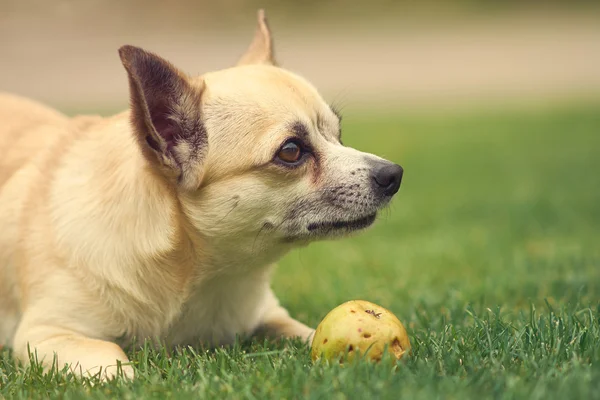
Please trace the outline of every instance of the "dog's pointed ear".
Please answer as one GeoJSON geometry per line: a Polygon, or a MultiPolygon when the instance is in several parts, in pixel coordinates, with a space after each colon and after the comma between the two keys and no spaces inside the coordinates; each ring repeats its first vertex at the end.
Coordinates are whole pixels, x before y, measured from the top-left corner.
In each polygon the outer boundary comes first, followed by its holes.
{"type": "Polygon", "coordinates": [[[261,8],[258,12],[258,24],[254,38],[246,52],[240,59],[236,65],[260,64],[277,65],[275,58],[272,36],[269,28],[264,10],[261,8]]]}
{"type": "Polygon", "coordinates": [[[203,87],[191,84],[187,76],[161,57],[136,47],[127,45],[119,48],[119,54],[128,75],[131,99],[131,121],[139,144],[146,158],[166,176],[184,189],[193,190],[199,188],[203,173],[203,163],[207,149],[207,135],[201,120],[200,103],[203,87]]]}

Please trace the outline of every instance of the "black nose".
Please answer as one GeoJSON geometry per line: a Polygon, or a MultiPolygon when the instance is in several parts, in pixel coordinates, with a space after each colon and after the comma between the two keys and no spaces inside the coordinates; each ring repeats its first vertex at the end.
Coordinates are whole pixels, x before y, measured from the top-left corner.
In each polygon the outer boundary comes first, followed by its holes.
{"type": "Polygon", "coordinates": [[[373,180],[376,190],[381,192],[383,195],[390,196],[394,195],[399,189],[403,174],[403,168],[396,164],[386,162],[374,168],[372,175],[373,180]]]}

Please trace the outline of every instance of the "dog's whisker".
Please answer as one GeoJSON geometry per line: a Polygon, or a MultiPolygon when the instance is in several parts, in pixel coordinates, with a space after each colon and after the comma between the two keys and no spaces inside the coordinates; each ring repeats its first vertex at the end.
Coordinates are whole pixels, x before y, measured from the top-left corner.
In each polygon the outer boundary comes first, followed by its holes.
{"type": "Polygon", "coordinates": [[[255,248],[256,242],[262,232],[265,230],[266,224],[263,224],[263,225],[259,230],[256,235],[253,242],[252,248],[252,252],[254,255],[255,251],[255,248]]]}
{"type": "Polygon", "coordinates": [[[347,86],[342,89],[339,90],[337,94],[333,97],[333,99],[331,103],[334,108],[340,112],[343,112],[346,106],[346,104],[348,100],[348,94],[350,90],[350,86],[347,86]]]}
{"type": "Polygon", "coordinates": [[[235,196],[234,198],[234,202],[235,202],[232,207],[226,214],[226,215],[221,218],[217,223],[218,224],[219,224],[225,220],[230,214],[239,204],[239,200],[240,200],[239,196],[235,196]]]}

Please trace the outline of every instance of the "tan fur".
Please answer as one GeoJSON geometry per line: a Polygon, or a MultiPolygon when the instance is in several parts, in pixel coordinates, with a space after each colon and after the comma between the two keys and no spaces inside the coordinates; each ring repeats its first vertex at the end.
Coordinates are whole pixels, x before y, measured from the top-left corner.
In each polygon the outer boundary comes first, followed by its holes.
{"type": "Polygon", "coordinates": [[[159,57],[127,45],[119,51],[129,77],[131,92],[131,110],[108,118],[82,116],[71,119],[38,103],[12,95],[0,95],[0,224],[0,345],[13,346],[17,359],[28,362],[28,346],[48,366],[56,355],[59,365],[69,364],[74,371],[115,376],[117,362],[123,363],[124,376],[133,377],[133,370],[120,346],[147,339],[164,341],[172,345],[193,344],[199,341],[217,345],[231,343],[236,335],[263,332],[270,336],[311,338],[313,330],[290,317],[269,288],[273,264],[291,248],[319,239],[345,235],[355,228],[310,230],[313,223],[356,220],[373,214],[389,200],[372,194],[370,167],[382,159],[339,144],[339,120],[313,87],[301,77],[275,66],[271,36],[261,11],[257,36],[237,67],[190,78],[159,57]],[[289,168],[273,160],[281,145],[300,126],[314,151],[299,167],[289,168]]]}

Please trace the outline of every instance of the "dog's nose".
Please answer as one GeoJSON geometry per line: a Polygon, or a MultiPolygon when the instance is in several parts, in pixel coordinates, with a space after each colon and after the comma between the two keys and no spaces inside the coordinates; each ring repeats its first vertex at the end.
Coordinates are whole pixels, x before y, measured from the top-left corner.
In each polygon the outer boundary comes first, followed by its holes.
{"type": "Polygon", "coordinates": [[[395,163],[386,162],[374,168],[372,175],[373,182],[376,189],[386,196],[393,196],[399,189],[403,174],[403,168],[395,163]]]}

